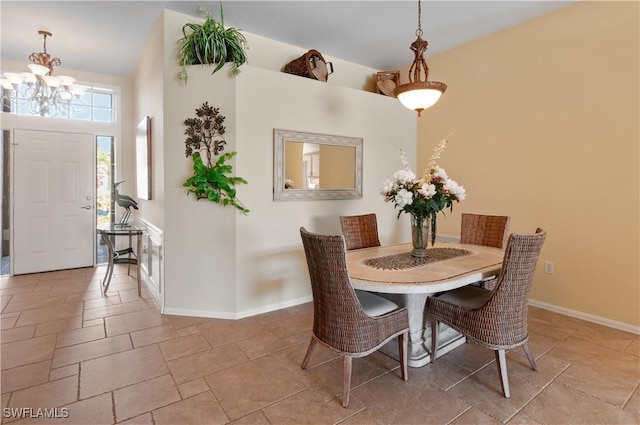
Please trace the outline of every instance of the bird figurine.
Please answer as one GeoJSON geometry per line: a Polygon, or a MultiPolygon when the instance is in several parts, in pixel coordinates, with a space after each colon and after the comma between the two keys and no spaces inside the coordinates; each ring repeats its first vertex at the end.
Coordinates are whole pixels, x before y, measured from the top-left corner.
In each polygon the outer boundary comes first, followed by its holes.
{"type": "Polygon", "coordinates": [[[123,226],[129,226],[128,221],[131,214],[131,208],[138,210],[138,206],[135,200],[129,196],[125,195],[119,193],[118,188],[119,185],[125,181],[121,181],[113,184],[114,198],[116,203],[121,207],[125,209],[125,212],[119,221],[118,225],[123,226]]]}

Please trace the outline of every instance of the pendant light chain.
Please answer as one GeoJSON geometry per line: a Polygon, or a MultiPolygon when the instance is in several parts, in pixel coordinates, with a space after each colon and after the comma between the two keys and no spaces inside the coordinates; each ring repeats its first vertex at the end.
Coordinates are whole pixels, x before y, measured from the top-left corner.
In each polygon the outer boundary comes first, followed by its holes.
{"type": "Polygon", "coordinates": [[[421,1],[419,0],[418,3],[418,27],[415,33],[418,38],[421,38],[423,34],[423,32],[421,26],[421,1]]]}

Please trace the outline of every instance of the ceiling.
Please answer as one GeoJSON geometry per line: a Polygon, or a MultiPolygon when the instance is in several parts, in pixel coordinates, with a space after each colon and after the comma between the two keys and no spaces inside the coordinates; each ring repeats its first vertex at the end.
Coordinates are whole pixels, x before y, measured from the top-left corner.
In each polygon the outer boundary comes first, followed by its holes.
{"type": "MultiPolygon", "coordinates": [[[[220,2],[204,1],[50,1],[1,0],[0,5],[1,41],[1,59],[19,60],[27,63],[30,53],[42,51],[42,38],[36,31],[43,29],[54,33],[47,41],[47,52],[63,61],[58,73],[63,74],[65,68],[111,75],[126,76],[134,73],[145,42],[163,8],[197,16],[199,5],[210,11],[218,19],[220,2]]],[[[417,1],[230,1],[223,2],[225,24],[255,34],[307,49],[316,49],[323,54],[380,70],[396,69],[411,62],[414,57],[408,46],[416,39],[417,17],[417,1]]],[[[559,9],[576,1],[479,1],[441,1],[423,0],[422,5],[423,38],[429,42],[427,57],[559,9]]]]}

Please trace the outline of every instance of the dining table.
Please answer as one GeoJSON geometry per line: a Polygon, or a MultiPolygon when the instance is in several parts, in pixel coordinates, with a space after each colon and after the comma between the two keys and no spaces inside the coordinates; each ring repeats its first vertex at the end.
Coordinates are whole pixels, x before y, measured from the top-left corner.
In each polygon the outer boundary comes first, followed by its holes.
{"type": "MultiPolygon", "coordinates": [[[[430,362],[431,331],[428,320],[427,299],[440,293],[474,283],[498,274],[501,270],[504,253],[501,249],[486,246],[436,241],[435,245],[428,248],[426,257],[420,258],[411,256],[412,243],[381,246],[347,251],[347,264],[351,282],[354,289],[376,293],[392,301],[408,310],[409,321],[408,366],[413,367],[422,367],[430,362]]],[[[465,343],[464,335],[440,323],[438,357],[465,343]]],[[[397,344],[389,343],[380,350],[398,359],[397,344]]]]}

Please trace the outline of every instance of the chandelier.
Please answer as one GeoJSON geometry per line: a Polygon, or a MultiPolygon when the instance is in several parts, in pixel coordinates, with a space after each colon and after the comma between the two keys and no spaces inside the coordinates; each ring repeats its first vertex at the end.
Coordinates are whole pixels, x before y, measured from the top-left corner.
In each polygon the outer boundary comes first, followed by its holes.
{"type": "Polygon", "coordinates": [[[403,84],[394,89],[394,94],[403,105],[410,109],[416,110],[419,117],[423,110],[428,108],[437,102],[441,95],[445,92],[447,85],[440,82],[428,81],[428,74],[429,70],[424,55],[428,45],[428,42],[422,39],[423,32],[421,28],[421,1],[418,0],[418,27],[415,33],[418,38],[411,44],[410,49],[415,53],[415,58],[409,70],[409,83],[403,84]],[[424,72],[424,79],[422,79],[422,72],[424,72]]]}
{"type": "Polygon", "coordinates": [[[33,53],[28,57],[33,63],[28,65],[31,72],[14,73],[6,71],[0,81],[4,90],[1,99],[2,105],[14,111],[27,109],[29,114],[52,117],[63,116],[68,117],[86,107],[85,103],[80,99],[87,86],[74,85],[75,79],[68,76],[54,76],[54,67],[61,65],[61,60],[57,58],[51,58],[46,49],[47,37],[53,36],[51,32],[40,30],[37,32],[44,37],[44,51],[39,53],[33,53]]]}

